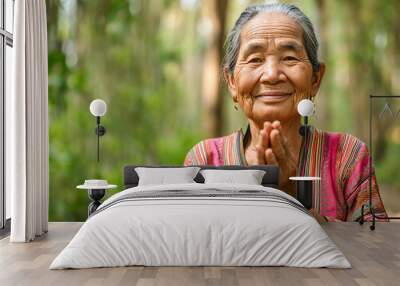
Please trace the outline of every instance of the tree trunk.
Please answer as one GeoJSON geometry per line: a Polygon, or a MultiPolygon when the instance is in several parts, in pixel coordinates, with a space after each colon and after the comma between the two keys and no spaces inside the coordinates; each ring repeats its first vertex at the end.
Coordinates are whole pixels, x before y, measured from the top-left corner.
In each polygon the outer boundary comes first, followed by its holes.
{"type": "Polygon", "coordinates": [[[202,116],[203,120],[203,127],[207,135],[213,137],[217,137],[221,135],[223,126],[223,95],[221,85],[222,82],[220,78],[224,38],[225,38],[225,22],[227,11],[227,0],[221,0],[217,1],[213,0],[203,0],[204,16],[206,20],[212,24],[209,36],[209,44],[205,53],[203,65],[202,98],[203,108],[203,112],[202,116]]]}
{"type": "Polygon", "coordinates": [[[399,54],[400,48],[400,18],[395,11],[399,11],[400,7],[400,1],[394,1],[393,13],[391,16],[393,19],[393,30],[392,34],[393,38],[393,43],[391,51],[392,60],[391,71],[392,78],[391,81],[391,92],[396,95],[400,95],[400,58],[399,54]]]}
{"type": "Polygon", "coordinates": [[[366,58],[365,54],[368,41],[362,17],[362,11],[363,7],[359,1],[350,1],[345,3],[347,4],[350,22],[349,28],[350,36],[348,39],[350,41],[350,64],[349,85],[350,96],[352,100],[352,107],[355,124],[355,135],[365,142],[368,142],[369,127],[367,117],[369,113],[368,109],[369,103],[369,83],[371,71],[369,70],[371,65],[366,58]]]}
{"type": "Polygon", "coordinates": [[[329,67],[329,48],[328,50],[330,34],[329,33],[329,17],[328,4],[326,0],[317,0],[317,15],[318,19],[316,25],[315,25],[317,32],[320,36],[320,61],[327,64],[327,70],[321,86],[320,91],[316,99],[316,105],[317,109],[316,118],[315,122],[319,122],[317,127],[324,129],[329,129],[329,124],[331,117],[330,105],[331,89],[331,76],[327,76],[330,72],[329,67]]]}

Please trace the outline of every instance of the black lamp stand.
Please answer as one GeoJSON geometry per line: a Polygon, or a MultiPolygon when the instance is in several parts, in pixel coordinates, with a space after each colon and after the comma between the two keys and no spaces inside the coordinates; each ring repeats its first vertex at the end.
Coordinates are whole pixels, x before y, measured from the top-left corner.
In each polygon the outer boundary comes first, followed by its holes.
{"type": "Polygon", "coordinates": [[[97,160],[99,163],[100,159],[100,140],[100,136],[103,136],[106,132],[106,130],[104,126],[100,125],[100,116],[96,116],[96,122],[97,126],[96,127],[95,132],[97,136],[97,160]]]}
{"type": "Polygon", "coordinates": [[[101,204],[100,200],[104,197],[105,193],[105,189],[89,189],[88,191],[88,195],[91,200],[91,202],[88,207],[88,217],[94,212],[95,212],[100,205],[101,204]]]}
{"type": "MultiPolygon", "coordinates": [[[[298,180],[297,183],[297,193],[296,197],[307,209],[311,209],[312,207],[312,185],[313,181],[309,180],[298,180]]],[[[299,131],[300,135],[304,137],[304,145],[303,147],[305,151],[307,147],[307,143],[308,123],[308,117],[304,115],[304,124],[300,127],[299,131]]]]}

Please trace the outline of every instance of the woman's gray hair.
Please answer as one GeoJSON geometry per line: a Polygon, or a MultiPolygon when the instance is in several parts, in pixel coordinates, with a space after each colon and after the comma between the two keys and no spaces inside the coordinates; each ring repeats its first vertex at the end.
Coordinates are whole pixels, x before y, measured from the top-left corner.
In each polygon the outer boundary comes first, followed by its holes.
{"type": "Polygon", "coordinates": [[[228,69],[229,73],[233,73],[236,64],[240,46],[240,36],[243,26],[259,13],[262,12],[275,12],[283,14],[289,17],[298,23],[303,30],[303,39],[306,51],[314,72],[318,72],[320,65],[318,58],[318,48],[319,44],[314,31],[313,25],[308,17],[297,7],[291,4],[277,3],[271,4],[260,4],[247,7],[241,14],[237,20],[233,28],[228,35],[225,44],[224,68],[228,69]]]}

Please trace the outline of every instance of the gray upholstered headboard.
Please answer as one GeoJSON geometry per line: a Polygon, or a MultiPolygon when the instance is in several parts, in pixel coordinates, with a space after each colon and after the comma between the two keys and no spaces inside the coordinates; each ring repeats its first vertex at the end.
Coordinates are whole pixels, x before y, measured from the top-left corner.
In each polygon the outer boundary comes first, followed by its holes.
{"type": "MultiPolygon", "coordinates": [[[[246,166],[236,165],[215,166],[201,165],[195,165],[203,169],[219,169],[232,170],[257,169],[266,171],[262,181],[262,185],[268,187],[278,188],[279,178],[279,166],[269,165],[246,166]]],[[[137,167],[161,168],[174,167],[184,167],[186,166],[176,165],[149,166],[141,165],[129,165],[124,167],[124,189],[138,186],[139,177],[134,169],[137,167]]],[[[199,183],[203,183],[204,179],[200,173],[198,173],[194,180],[199,183]]]]}

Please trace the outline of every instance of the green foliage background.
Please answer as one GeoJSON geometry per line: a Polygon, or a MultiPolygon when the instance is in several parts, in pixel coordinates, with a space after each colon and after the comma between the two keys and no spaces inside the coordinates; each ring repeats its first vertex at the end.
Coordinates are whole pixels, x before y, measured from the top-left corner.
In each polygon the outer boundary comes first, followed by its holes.
{"type": "MultiPolygon", "coordinates": [[[[207,26],[201,18],[202,1],[154,0],[108,0],[94,1],[72,0],[47,0],[49,68],[50,171],[50,221],[81,221],[86,219],[88,199],[85,191],[76,190],[75,186],[90,178],[104,178],[120,187],[113,192],[121,191],[123,166],[127,164],[182,164],[187,151],[198,141],[207,137],[201,129],[201,97],[202,57],[207,46],[207,26]],[[108,113],[101,119],[108,132],[101,140],[101,163],[96,162],[95,118],[89,113],[89,103],[96,98],[101,98],[108,103],[108,113]]],[[[400,11],[399,1],[360,1],[326,1],[308,0],[304,1],[284,1],[295,3],[313,20],[322,39],[322,58],[327,64],[327,73],[319,97],[322,117],[315,120],[314,124],[323,129],[350,132],[366,140],[366,113],[369,93],[400,93],[399,81],[400,77],[399,64],[400,24],[393,11],[400,11]],[[325,26],[319,30],[321,19],[325,20],[325,26]]],[[[397,171],[399,164],[391,154],[400,154],[400,135],[387,143],[390,148],[377,164],[378,179],[399,189],[400,181],[397,171]]],[[[225,96],[225,125],[226,134],[244,126],[245,119],[233,111],[229,96],[225,96]]],[[[263,1],[229,1],[227,27],[231,28],[238,14],[249,4],[263,1]]]]}

